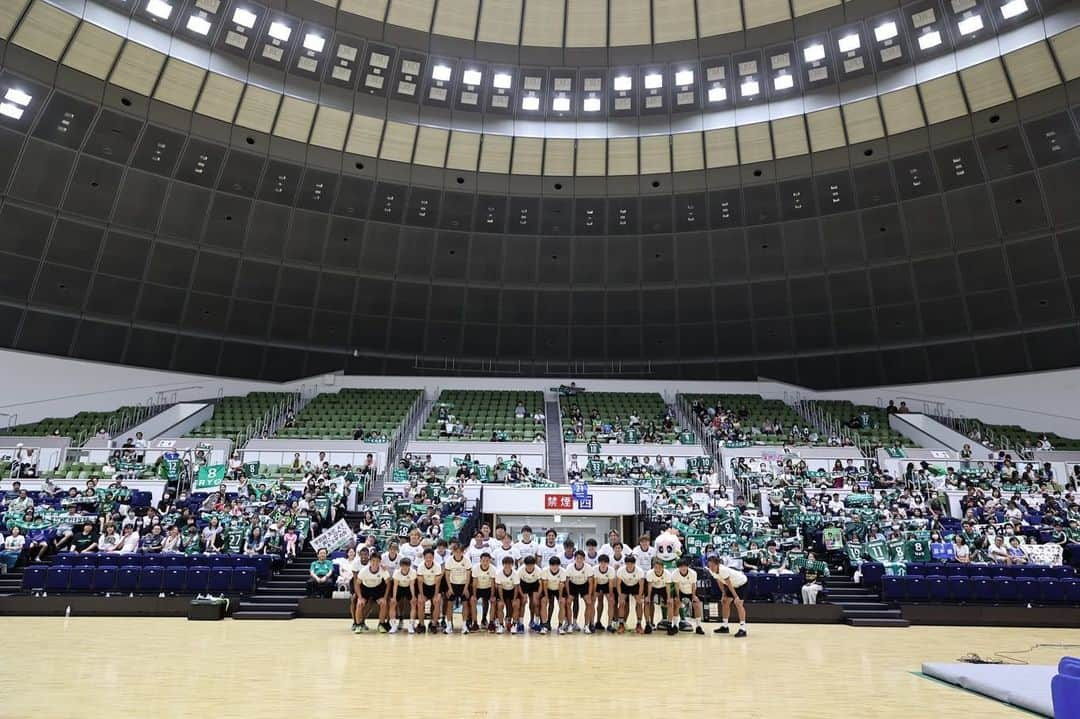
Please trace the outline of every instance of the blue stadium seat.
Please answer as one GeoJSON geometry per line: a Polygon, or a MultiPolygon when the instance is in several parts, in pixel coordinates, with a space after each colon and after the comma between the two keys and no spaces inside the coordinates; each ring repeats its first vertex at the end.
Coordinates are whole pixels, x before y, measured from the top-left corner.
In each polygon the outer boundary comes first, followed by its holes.
{"type": "Polygon", "coordinates": [[[239,566],[233,569],[231,584],[231,591],[235,593],[245,594],[249,594],[254,590],[256,577],[256,568],[249,566],[239,566]]]}
{"type": "Polygon", "coordinates": [[[110,565],[99,565],[94,571],[92,590],[98,593],[111,593],[115,588],[117,580],[118,568],[110,565]]]}
{"type": "Polygon", "coordinates": [[[122,555],[123,560],[121,566],[133,566],[140,567],[148,563],[149,556],[141,554],[132,553],[122,555]]]}
{"type": "Polygon", "coordinates": [[[770,574],[765,573],[759,574],[756,589],[756,596],[762,598],[770,598],[779,592],[779,576],[770,574]]]}
{"type": "Polygon", "coordinates": [[[128,555],[117,554],[113,553],[106,553],[98,556],[98,566],[109,566],[118,567],[127,563],[125,560],[128,555]]]}
{"type": "Polygon", "coordinates": [[[22,577],[21,587],[23,591],[32,592],[40,591],[44,590],[46,581],[47,567],[38,565],[40,566],[29,566],[25,568],[22,577]]]}
{"type": "Polygon", "coordinates": [[[186,567],[179,566],[165,567],[164,580],[162,586],[162,590],[173,595],[183,592],[186,585],[187,571],[186,567]]]}
{"type": "Polygon", "coordinates": [[[1072,605],[1080,604],[1080,579],[1074,578],[1058,579],[1059,584],[1063,584],[1065,588],[1065,601],[1072,605]]]}
{"type": "Polygon", "coordinates": [[[982,602],[990,602],[995,599],[993,579],[985,575],[979,575],[970,577],[972,596],[972,600],[982,602]]]}
{"type": "Polygon", "coordinates": [[[210,567],[203,565],[193,565],[188,568],[187,572],[185,590],[188,593],[201,594],[206,592],[210,571],[210,567]]]}
{"type": "Polygon", "coordinates": [[[165,554],[160,557],[160,565],[166,568],[166,569],[174,567],[182,567],[186,568],[190,564],[188,555],[178,554],[165,554]]]}
{"type": "Polygon", "coordinates": [[[1019,598],[1019,593],[1018,580],[1008,577],[1001,576],[993,579],[995,601],[1009,603],[1016,602],[1019,598]]]}
{"type": "Polygon", "coordinates": [[[972,594],[971,580],[965,576],[950,575],[947,580],[949,591],[949,596],[955,601],[970,601],[972,594]]]}
{"type": "Polygon", "coordinates": [[[62,551],[62,552],[57,553],[53,559],[53,564],[61,565],[74,566],[76,565],[79,554],[75,552],[62,551]]]}
{"type": "Polygon", "coordinates": [[[88,566],[77,566],[72,568],[70,575],[68,589],[72,592],[88,592],[91,590],[93,575],[96,567],[88,566]]]}
{"type": "Polygon", "coordinates": [[[983,568],[982,574],[991,578],[1006,575],[1006,570],[1005,565],[997,564],[991,564],[983,568]]]}
{"type": "Polygon", "coordinates": [[[1014,580],[1017,586],[1018,600],[1023,602],[1034,603],[1040,601],[1040,587],[1037,579],[1033,577],[1019,577],[1014,580]]]}
{"type": "Polygon", "coordinates": [[[861,574],[861,585],[868,587],[875,587],[880,585],[884,572],[884,567],[881,563],[875,562],[867,562],[862,564],[860,568],[861,574]]]}
{"type": "Polygon", "coordinates": [[[982,572],[977,571],[978,567],[970,564],[954,563],[950,563],[948,566],[948,576],[959,576],[968,577],[982,572]]]}
{"type": "Polygon", "coordinates": [[[213,594],[224,594],[228,592],[231,584],[231,579],[233,571],[231,567],[225,567],[220,566],[210,569],[207,591],[213,594]]]}
{"type": "Polygon", "coordinates": [[[947,602],[950,597],[950,590],[947,578],[939,574],[925,576],[928,600],[934,602],[947,602]]]}
{"type": "Polygon", "coordinates": [[[801,574],[779,575],[779,592],[782,594],[789,594],[800,595],[802,586],[805,582],[805,576],[801,574]]]}
{"type": "Polygon", "coordinates": [[[259,555],[251,557],[247,557],[255,568],[257,577],[261,580],[265,579],[269,579],[272,573],[273,556],[269,555],[259,555]]]}
{"type": "Polygon", "coordinates": [[[231,555],[215,554],[207,555],[207,563],[211,568],[226,567],[230,567],[234,566],[231,555]]]}
{"type": "Polygon", "coordinates": [[[1060,578],[1069,578],[1077,576],[1074,568],[1070,566],[1060,565],[1062,566],[1046,567],[1049,571],[1049,576],[1052,576],[1060,578]]]}
{"type": "Polygon", "coordinates": [[[922,576],[926,573],[925,564],[917,562],[911,562],[906,564],[906,574],[909,576],[922,576]]]}
{"type": "Polygon", "coordinates": [[[161,592],[164,579],[164,568],[159,565],[146,565],[141,568],[138,584],[138,591],[141,593],[152,593],[156,594],[161,592]]]}
{"type": "Polygon", "coordinates": [[[125,564],[118,569],[116,587],[116,591],[126,593],[132,593],[137,589],[141,567],[137,565],[125,564]]]}
{"type": "Polygon", "coordinates": [[[73,566],[97,566],[98,562],[98,555],[95,553],[75,553],[70,562],[66,562],[73,566]]]}
{"type": "Polygon", "coordinates": [[[53,565],[48,568],[45,580],[45,590],[49,592],[62,592],[67,590],[70,578],[71,568],[69,565],[53,565]]]}
{"type": "Polygon", "coordinates": [[[910,601],[925,601],[928,597],[928,585],[925,576],[916,575],[906,577],[905,588],[905,598],[910,601]]]}
{"type": "Polygon", "coordinates": [[[1063,603],[1065,600],[1065,583],[1053,577],[1041,577],[1037,580],[1041,589],[1040,593],[1041,601],[1045,603],[1063,603]]]}
{"type": "Polygon", "coordinates": [[[884,576],[882,579],[882,599],[886,601],[902,601],[905,591],[905,583],[906,577],[894,576],[884,576]]]}

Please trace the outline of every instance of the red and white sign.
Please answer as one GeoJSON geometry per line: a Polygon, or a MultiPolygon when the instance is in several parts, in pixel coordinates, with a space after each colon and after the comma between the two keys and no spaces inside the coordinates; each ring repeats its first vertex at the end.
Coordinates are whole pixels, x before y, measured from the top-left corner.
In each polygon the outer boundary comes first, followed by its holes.
{"type": "Polygon", "coordinates": [[[569,494],[544,494],[544,508],[548,510],[573,510],[573,497],[569,494]]]}

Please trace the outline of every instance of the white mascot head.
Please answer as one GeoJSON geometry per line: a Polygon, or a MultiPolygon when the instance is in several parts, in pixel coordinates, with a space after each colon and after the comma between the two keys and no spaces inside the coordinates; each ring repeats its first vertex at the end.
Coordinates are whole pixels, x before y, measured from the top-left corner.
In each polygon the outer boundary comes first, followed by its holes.
{"type": "Polygon", "coordinates": [[[655,542],[657,558],[663,561],[665,567],[669,569],[674,568],[677,561],[682,553],[682,543],[675,529],[667,529],[658,536],[655,542]]]}

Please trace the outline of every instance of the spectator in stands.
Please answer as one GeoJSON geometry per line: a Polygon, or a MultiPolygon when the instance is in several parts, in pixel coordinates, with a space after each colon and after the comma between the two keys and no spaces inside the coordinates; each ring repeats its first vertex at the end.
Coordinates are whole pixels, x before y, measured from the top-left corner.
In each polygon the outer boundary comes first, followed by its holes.
{"type": "MultiPolygon", "coordinates": [[[[806,604],[816,604],[817,598],[823,587],[817,572],[808,568],[805,572],[805,581],[801,588],[802,603],[806,604]]],[[[810,554],[807,559],[810,560],[814,555],[810,554]]]]}
{"type": "Polygon", "coordinates": [[[161,552],[164,554],[179,554],[183,552],[183,543],[181,534],[179,529],[175,524],[169,527],[162,543],[161,552]]]}
{"type": "Polygon", "coordinates": [[[70,546],[71,551],[82,553],[92,553],[98,551],[98,535],[94,523],[90,522],[86,522],[73,534],[70,546]]]}
{"type": "Polygon", "coordinates": [[[140,535],[132,524],[124,524],[122,530],[121,539],[119,545],[112,551],[119,554],[132,554],[136,552],[139,546],[140,535]]]}
{"type": "Polygon", "coordinates": [[[104,427],[100,427],[95,436],[99,439],[109,439],[110,437],[108,431],[104,427]]]}
{"type": "Polygon", "coordinates": [[[0,533],[0,569],[4,574],[14,569],[18,563],[25,545],[26,540],[18,526],[14,526],[10,528],[10,533],[5,539],[0,533]]]}
{"type": "Polygon", "coordinates": [[[332,577],[334,566],[327,558],[327,553],[326,549],[319,549],[316,560],[311,563],[307,585],[307,595],[325,598],[330,598],[333,591],[332,577]]]}
{"type": "Polygon", "coordinates": [[[34,505],[34,501],[29,496],[27,490],[21,489],[15,498],[11,500],[7,503],[7,511],[13,514],[25,514],[27,510],[33,509],[34,505]]]}
{"type": "Polygon", "coordinates": [[[1012,536],[1009,541],[1007,563],[1015,565],[1027,563],[1027,557],[1024,551],[1019,537],[1012,536]]]}
{"type": "Polygon", "coordinates": [[[959,533],[954,536],[955,554],[955,561],[966,564],[971,562],[970,549],[964,537],[959,533]]]}
{"type": "Polygon", "coordinates": [[[333,560],[333,564],[337,567],[338,572],[336,582],[338,591],[352,591],[352,581],[356,573],[364,564],[358,556],[355,548],[350,547],[346,552],[345,557],[339,557],[333,560]]]}
{"type": "Polygon", "coordinates": [[[1009,562],[1008,549],[1004,542],[1004,536],[998,534],[994,539],[993,543],[989,549],[989,556],[991,561],[995,563],[1000,563],[1004,564],[1009,562]]]}
{"type": "Polygon", "coordinates": [[[265,551],[266,541],[259,526],[255,526],[245,540],[243,551],[244,554],[250,556],[263,554],[265,551]]]}
{"type": "Polygon", "coordinates": [[[223,530],[218,517],[211,517],[206,527],[203,528],[201,535],[203,551],[207,553],[219,553],[223,545],[223,530]]]}
{"type": "Polygon", "coordinates": [[[139,549],[140,553],[149,554],[157,554],[161,553],[164,543],[164,538],[160,524],[152,525],[150,532],[141,538],[139,544],[139,549]]]}
{"type": "Polygon", "coordinates": [[[98,551],[105,553],[114,552],[121,542],[121,536],[117,533],[115,524],[110,521],[105,526],[104,530],[100,535],[98,539],[98,551]]]}
{"type": "Polygon", "coordinates": [[[905,401],[901,401],[901,402],[897,411],[899,414],[909,413],[910,411],[905,401]]]}
{"type": "Polygon", "coordinates": [[[515,419],[520,420],[525,418],[527,414],[527,411],[523,401],[519,400],[515,408],[515,419]]]}

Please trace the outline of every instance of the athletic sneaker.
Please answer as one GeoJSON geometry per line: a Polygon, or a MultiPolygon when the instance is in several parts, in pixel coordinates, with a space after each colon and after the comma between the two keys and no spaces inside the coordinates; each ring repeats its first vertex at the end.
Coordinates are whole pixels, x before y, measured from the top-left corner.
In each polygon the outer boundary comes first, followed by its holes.
{"type": "MultiPolygon", "coordinates": [[[[496,622],[493,621],[488,623],[487,627],[487,631],[491,632],[496,631],[496,622]]],[[[502,626],[501,624],[497,626],[502,626]]]]}
{"type": "Polygon", "coordinates": [[[416,632],[413,626],[411,624],[407,626],[407,633],[410,634],[415,634],[416,632]]]}
{"type": "Polygon", "coordinates": [[[467,634],[471,631],[470,630],[468,623],[464,623],[462,627],[462,635],[467,634]]]}
{"type": "Polygon", "coordinates": [[[362,625],[356,624],[354,624],[352,630],[354,634],[358,634],[363,633],[364,629],[363,630],[362,625]]]}
{"type": "Polygon", "coordinates": [[[536,621],[531,621],[529,626],[529,630],[533,632],[538,632],[540,628],[540,623],[536,621]]]}
{"type": "Polygon", "coordinates": [[[443,627],[443,633],[447,635],[452,634],[452,628],[448,625],[443,627]]]}
{"type": "Polygon", "coordinates": [[[468,623],[468,628],[469,626],[470,631],[475,631],[473,632],[479,631],[479,625],[474,621],[468,623]]]}
{"type": "Polygon", "coordinates": [[[645,626],[644,633],[647,634],[652,634],[654,630],[652,624],[646,624],[645,626]]]}
{"type": "Polygon", "coordinates": [[[522,634],[524,630],[523,626],[519,623],[512,625],[510,632],[512,634],[522,634]]]}
{"type": "Polygon", "coordinates": [[[497,624],[499,625],[495,625],[495,629],[494,630],[496,634],[503,634],[505,630],[503,625],[501,624],[497,624]]]}
{"type": "Polygon", "coordinates": [[[426,626],[422,623],[424,622],[419,622],[416,627],[416,633],[422,634],[426,633],[426,626]]]}
{"type": "Polygon", "coordinates": [[[730,632],[729,626],[722,626],[714,630],[714,633],[719,634],[726,634],[730,632]]]}
{"type": "Polygon", "coordinates": [[[569,630],[565,624],[560,624],[558,627],[558,634],[563,635],[568,634],[569,630]]]}
{"type": "Polygon", "coordinates": [[[670,636],[678,635],[679,631],[674,625],[670,625],[667,630],[667,634],[670,636]]]}
{"type": "Polygon", "coordinates": [[[357,629],[358,625],[359,624],[354,621],[351,626],[351,631],[355,632],[357,629]]]}
{"type": "Polygon", "coordinates": [[[592,634],[593,632],[592,628],[590,625],[586,624],[584,628],[584,634],[592,634]]]}
{"type": "Polygon", "coordinates": [[[695,633],[699,635],[704,635],[705,633],[702,627],[701,626],[697,626],[695,630],[695,633]]]}
{"type": "Polygon", "coordinates": [[[582,631],[580,626],[575,622],[570,627],[572,632],[580,632],[582,631]]]}
{"type": "Polygon", "coordinates": [[[388,631],[387,633],[392,634],[397,634],[399,630],[399,626],[397,625],[393,625],[388,631]]]}
{"type": "Polygon", "coordinates": [[[643,632],[642,626],[638,623],[635,627],[635,633],[640,634],[644,633],[643,632]]]}
{"type": "Polygon", "coordinates": [[[617,630],[615,626],[616,625],[611,625],[609,624],[606,628],[607,632],[610,633],[615,633],[617,630]]]}
{"type": "Polygon", "coordinates": [[[747,632],[743,629],[741,627],[733,636],[736,638],[742,638],[747,636],[747,632]]]}
{"type": "Polygon", "coordinates": [[[428,626],[428,632],[432,634],[437,634],[439,630],[438,631],[438,627],[434,622],[430,622],[428,626]]]}
{"type": "Polygon", "coordinates": [[[602,623],[598,620],[593,626],[593,630],[594,632],[598,632],[603,631],[604,627],[602,623]]]}
{"type": "Polygon", "coordinates": [[[546,626],[541,626],[539,632],[541,635],[545,635],[549,632],[546,626]]]}
{"type": "Polygon", "coordinates": [[[387,633],[389,630],[386,624],[382,623],[378,624],[378,632],[381,633],[387,633]]]}

